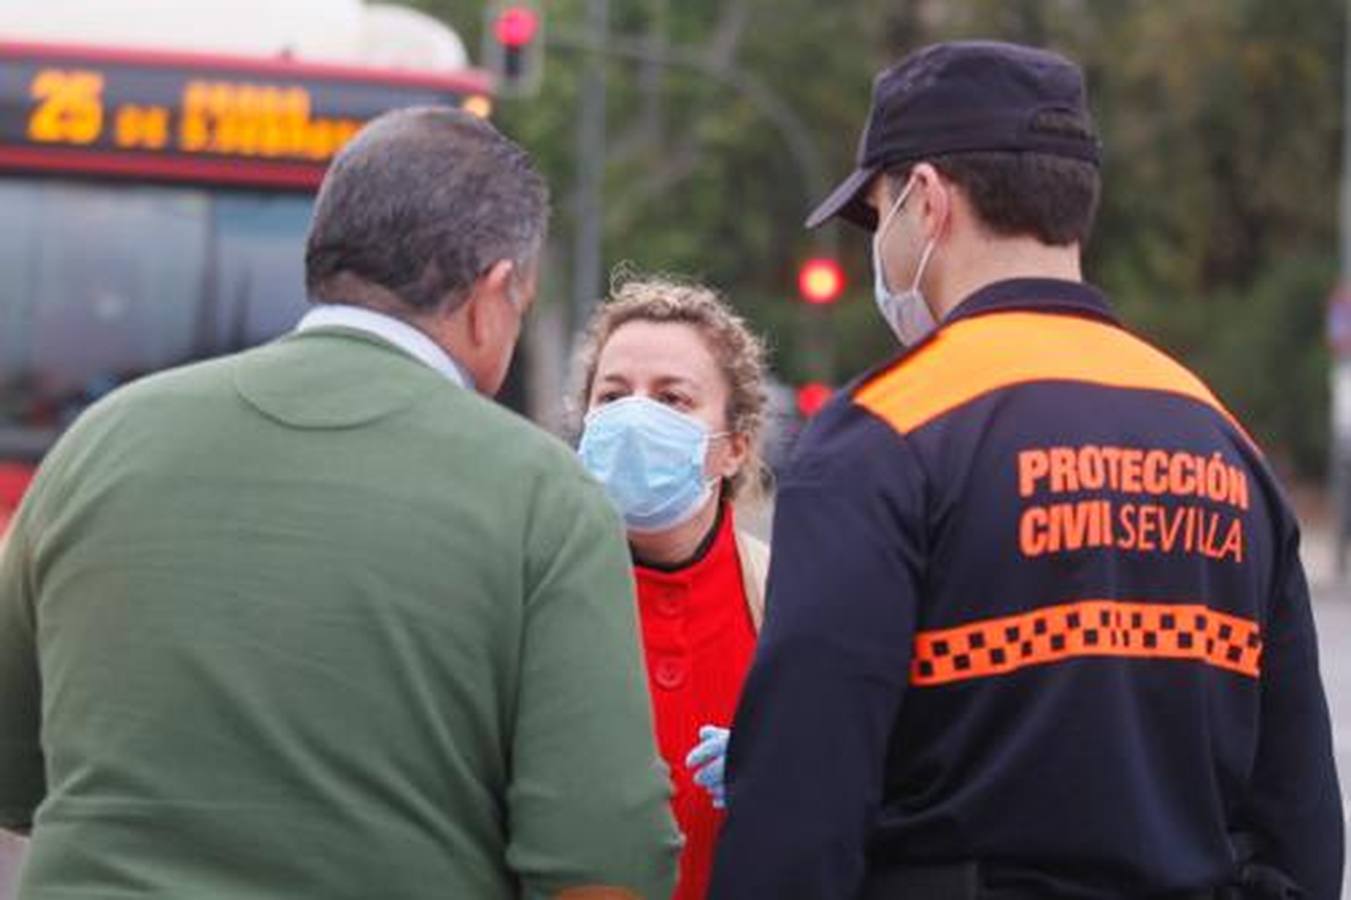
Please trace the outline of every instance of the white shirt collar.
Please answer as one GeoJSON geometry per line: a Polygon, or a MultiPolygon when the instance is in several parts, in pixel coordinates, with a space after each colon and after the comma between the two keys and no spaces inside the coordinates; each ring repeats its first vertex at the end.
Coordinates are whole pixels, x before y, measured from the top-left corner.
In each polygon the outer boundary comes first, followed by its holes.
{"type": "Polygon", "coordinates": [[[314,307],[301,320],[295,330],[299,333],[318,328],[338,326],[363,331],[385,340],[434,369],[459,386],[472,389],[472,379],[445,351],[420,330],[394,317],[366,308],[347,304],[325,303],[314,307]]]}

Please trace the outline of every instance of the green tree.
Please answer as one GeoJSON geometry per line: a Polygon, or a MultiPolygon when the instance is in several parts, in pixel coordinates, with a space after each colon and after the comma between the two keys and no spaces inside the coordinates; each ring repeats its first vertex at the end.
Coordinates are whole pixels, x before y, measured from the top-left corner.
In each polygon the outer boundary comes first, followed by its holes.
{"type": "MultiPolygon", "coordinates": [[[[772,90],[808,126],[831,179],[849,172],[875,71],[917,46],[938,39],[982,37],[1033,42],[1061,51],[1083,63],[1105,150],[1105,191],[1097,232],[1087,252],[1087,275],[1106,289],[1129,324],[1198,368],[1280,462],[1305,475],[1320,473],[1326,459],[1327,357],[1322,348],[1321,313],[1335,266],[1343,7],[1337,0],[1196,0],[1174,5],[1132,0],[861,0],[611,0],[613,33],[622,38],[697,52],[710,68],[747,72],[772,90]]],[[[892,346],[872,307],[866,236],[842,227],[837,240],[851,283],[845,299],[828,313],[808,316],[795,301],[794,269],[816,244],[799,226],[813,197],[775,127],[751,100],[710,74],[682,67],[663,69],[615,59],[609,63],[610,156],[605,185],[605,261],[697,275],[720,285],[772,340],[778,370],[788,381],[825,374],[838,382],[885,356],[892,346]],[[829,372],[805,334],[830,334],[835,351],[829,372]]],[[[556,258],[566,262],[581,53],[550,47],[541,96],[501,104],[498,121],[533,150],[557,191],[556,258]]],[[[476,47],[484,8],[482,0],[421,0],[414,4],[452,23],[476,47]]],[[[550,0],[547,31],[558,36],[581,29],[586,0],[550,0]]],[[[569,282],[558,276],[548,292],[557,300],[569,282]]]]}

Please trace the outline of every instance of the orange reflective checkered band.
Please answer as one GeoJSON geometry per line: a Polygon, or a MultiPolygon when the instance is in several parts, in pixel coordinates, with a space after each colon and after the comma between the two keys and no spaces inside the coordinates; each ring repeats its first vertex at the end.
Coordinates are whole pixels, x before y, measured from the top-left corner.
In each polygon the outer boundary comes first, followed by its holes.
{"type": "Polygon", "coordinates": [[[1165,604],[1100,600],[1086,600],[946,629],[921,632],[915,636],[910,682],[917,686],[930,686],[1001,675],[1031,666],[1084,657],[1113,657],[1192,660],[1254,678],[1259,675],[1262,644],[1259,625],[1253,621],[1218,612],[1198,604],[1165,604]]]}
{"type": "Polygon", "coordinates": [[[855,401],[905,434],[948,412],[999,389],[1039,381],[1071,381],[1127,389],[1154,390],[1187,397],[1213,408],[1242,432],[1241,426],[1198,378],[1170,357],[1119,327],[1100,321],[1052,313],[1009,312],[980,315],[957,321],[943,328],[928,344],[858,390],[855,401]]]}

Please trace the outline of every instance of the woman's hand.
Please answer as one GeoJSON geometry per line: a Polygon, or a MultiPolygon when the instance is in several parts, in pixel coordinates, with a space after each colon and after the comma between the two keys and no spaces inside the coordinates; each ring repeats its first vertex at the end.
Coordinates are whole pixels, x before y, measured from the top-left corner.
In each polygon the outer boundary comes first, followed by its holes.
{"type": "Polygon", "coordinates": [[[699,730],[700,743],[694,747],[685,760],[686,766],[694,771],[693,782],[709,792],[714,807],[722,810],[725,806],[725,789],[724,780],[726,753],[731,730],[712,725],[704,725],[699,730]]]}

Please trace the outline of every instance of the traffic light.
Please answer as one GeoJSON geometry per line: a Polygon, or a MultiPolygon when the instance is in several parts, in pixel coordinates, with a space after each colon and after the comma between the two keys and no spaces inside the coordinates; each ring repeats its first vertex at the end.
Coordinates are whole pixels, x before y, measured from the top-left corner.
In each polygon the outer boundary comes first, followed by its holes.
{"type": "Polygon", "coordinates": [[[804,262],[799,270],[798,277],[799,292],[804,302],[814,305],[824,305],[833,303],[840,297],[845,285],[845,277],[842,267],[835,259],[826,257],[817,257],[804,262]]]}
{"type": "Polygon", "coordinates": [[[531,95],[538,91],[541,81],[543,34],[543,13],[536,2],[495,2],[488,5],[484,44],[484,65],[497,77],[497,91],[500,96],[517,97],[531,95]]]}
{"type": "Polygon", "coordinates": [[[810,382],[800,386],[796,392],[796,403],[799,414],[804,418],[810,418],[822,409],[831,398],[834,392],[830,386],[820,382],[810,382]]]}

